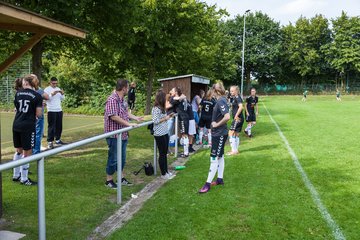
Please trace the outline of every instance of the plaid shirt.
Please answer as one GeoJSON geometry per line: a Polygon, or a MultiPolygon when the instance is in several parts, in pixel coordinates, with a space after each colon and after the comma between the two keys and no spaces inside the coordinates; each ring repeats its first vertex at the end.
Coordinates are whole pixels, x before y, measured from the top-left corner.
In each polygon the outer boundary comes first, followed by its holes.
{"type": "MultiPolygon", "coordinates": [[[[111,116],[118,116],[124,120],[128,122],[129,121],[128,108],[126,101],[124,101],[124,98],[120,98],[116,92],[113,92],[108,98],[106,102],[105,108],[104,119],[104,131],[105,133],[110,132],[121,129],[127,127],[125,126],[120,124],[112,120],[111,121],[111,116]]],[[[127,140],[129,135],[128,132],[123,132],[122,135],[122,140],[127,140]]],[[[117,135],[116,135],[112,137],[117,137],[117,135]]]]}

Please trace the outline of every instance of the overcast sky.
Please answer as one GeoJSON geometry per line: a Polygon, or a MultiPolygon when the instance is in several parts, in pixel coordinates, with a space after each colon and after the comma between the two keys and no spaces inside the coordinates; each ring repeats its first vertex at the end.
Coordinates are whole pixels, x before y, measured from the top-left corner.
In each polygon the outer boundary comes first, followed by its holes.
{"type": "Polygon", "coordinates": [[[275,20],[280,22],[282,25],[286,25],[290,22],[295,23],[296,21],[301,15],[308,18],[315,16],[315,14],[324,14],[328,19],[337,17],[341,15],[341,11],[343,10],[350,16],[360,16],[360,0],[202,0],[213,6],[215,4],[221,8],[225,8],[228,11],[232,18],[238,14],[243,14],[249,8],[252,12],[259,11],[265,13],[275,20]]]}

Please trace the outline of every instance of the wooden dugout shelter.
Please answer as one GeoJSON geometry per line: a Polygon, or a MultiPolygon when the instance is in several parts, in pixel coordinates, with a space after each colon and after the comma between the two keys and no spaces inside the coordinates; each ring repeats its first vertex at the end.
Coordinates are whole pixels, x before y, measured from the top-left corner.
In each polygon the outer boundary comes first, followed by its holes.
{"type": "Polygon", "coordinates": [[[190,102],[193,99],[195,95],[199,95],[200,94],[200,90],[204,90],[205,92],[208,90],[208,86],[210,83],[210,79],[209,79],[205,77],[193,74],[188,74],[190,75],[184,75],[166,78],[158,79],[165,93],[169,93],[170,90],[175,87],[179,87],[190,102]]]}
{"type": "MultiPolygon", "coordinates": [[[[5,62],[0,63],[0,74],[5,71],[21,57],[41,40],[48,35],[56,35],[72,37],[85,38],[87,33],[83,30],[38,14],[0,1],[0,30],[6,30],[18,32],[23,32],[34,33],[27,42],[4,61],[5,62]]],[[[0,217],[2,217],[2,177],[0,172],[0,217]]],[[[1,162],[1,146],[0,148],[0,164],[1,162]]],[[[0,147],[1,145],[1,137],[0,139],[0,147]]]]}

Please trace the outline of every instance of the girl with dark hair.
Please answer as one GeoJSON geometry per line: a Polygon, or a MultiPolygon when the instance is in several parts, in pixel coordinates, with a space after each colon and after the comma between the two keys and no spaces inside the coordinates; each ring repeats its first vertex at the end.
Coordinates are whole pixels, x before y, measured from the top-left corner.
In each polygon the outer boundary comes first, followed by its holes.
{"type": "Polygon", "coordinates": [[[166,114],[166,110],[165,106],[166,100],[166,94],[161,90],[156,93],[154,106],[152,109],[152,119],[154,123],[154,127],[153,128],[154,132],[154,136],[159,152],[159,159],[158,159],[161,172],[161,178],[166,180],[167,179],[172,179],[175,175],[171,174],[168,170],[167,156],[169,143],[169,133],[167,121],[173,116],[173,113],[169,115],[166,114]]]}

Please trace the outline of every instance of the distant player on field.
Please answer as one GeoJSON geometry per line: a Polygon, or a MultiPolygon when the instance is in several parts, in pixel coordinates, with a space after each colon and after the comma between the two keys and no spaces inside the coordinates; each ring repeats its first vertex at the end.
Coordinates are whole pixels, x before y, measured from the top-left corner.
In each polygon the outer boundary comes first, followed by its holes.
{"type": "Polygon", "coordinates": [[[302,101],[306,101],[307,100],[307,96],[308,92],[306,89],[303,93],[303,96],[302,101]]]}
{"type": "Polygon", "coordinates": [[[239,134],[241,132],[244,121],[243,112],[243,104],[242,106],[243,101],[239,94],[239,90],[238,86],[231,86],[230,91],[232,101],[231,102],[231,110],[233,118],[233,120],[230,127],[229,134],[229,140],[231,147],[231,151],[227,154],[230,155],[238,154],[238,148],[240,143],[239,134]]]}
{"type": "Polygon", "coordinates": [[[336,97],[337,101],[341,101],[340,94],[340,92],[337,88],[336,97]]]}
{"type": "Polygon", "coordinates": [[[256,117],[258,114],[258,98],[256,95],[256,90],[255,88],[251,88],[250,92],[251,94],[246,100],[245,111],[246,109],[246,122],[248,123],[247,127],[244,131],[245,133],[248,137],[252,137],[251,131],[252,127],[256,124],[256,117]]]}

